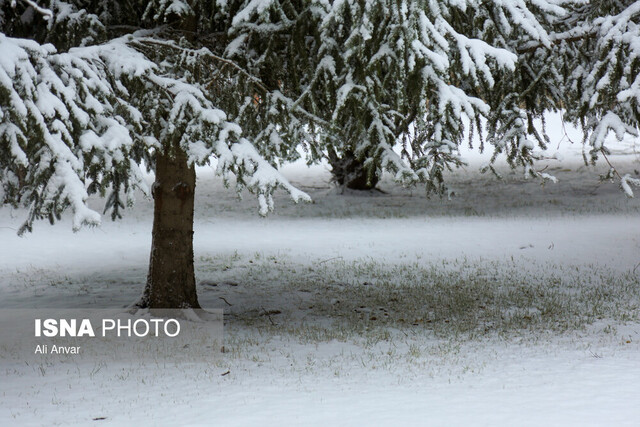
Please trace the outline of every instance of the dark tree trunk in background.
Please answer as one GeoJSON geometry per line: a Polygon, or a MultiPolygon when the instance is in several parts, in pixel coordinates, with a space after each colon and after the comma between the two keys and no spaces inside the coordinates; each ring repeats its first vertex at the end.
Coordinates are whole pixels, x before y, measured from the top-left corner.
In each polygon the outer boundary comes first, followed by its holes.
{"type": "Polygon", "coordinates": [[[154,201],[154,214],[150,263],[145,292],[138,306],[152,308],[199,308],[196,291],[194,268],[193,241],[194,195],[196,179],[194,167],[187,164],[187,157],[182,149],[174,147],[173,155],[158,152],[156,156],[155,182],[151,188],[154,201]]]}
{"type": "Polygon", "coordinates": [[[359,190],[369,190],[374,189],[378,182],[379,178],[374,170],[372,174],[365,166],[364,162],[360,161],[353,153],[347,151],[338,156],[334,150],[329,149],[329,164],[331,165],[333,178],[339,185],[350,189],[359,190]]]}

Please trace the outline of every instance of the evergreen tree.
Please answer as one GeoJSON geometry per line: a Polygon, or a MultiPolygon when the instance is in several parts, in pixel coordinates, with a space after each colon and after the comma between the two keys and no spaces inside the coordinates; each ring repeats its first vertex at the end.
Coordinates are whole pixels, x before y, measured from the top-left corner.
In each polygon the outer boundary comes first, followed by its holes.
{"type": "MultiPolygon", "coordinates": [[[[313,122],[323,128],[316,135],[311,151],[317,157],[329,158],[337,182],[350,188],[365,189],[374,187],[383,170],[388,170],[403,184],[426,183],[428,190],[444,191],[443,170],[461,164],[456,150],[466,135],[462,115],[475,124],[482,117],[490,118],[496,99],[511,96],[506,102],[516,102],[513,93],[518,87],[501,86],[500,77],[514,73],[518,67],[518,47],[526,43],[551,46],[548,24],[565,11],[552,1],[479,1],[471,0],[438,2],[430,1],[311,1],[314,13],[304,17],[304,22],[314,22],[313,27],[303,33],[308,36],[304,48],[312,52],[310,74],[304,73],[295,94],[293,105],[302,107],[317,119],[313,122]],[[400,157],[392,148],[398,144],[403,145],[400,157]]],[[[263,33],[286,26],[281,13],[257,14],[249,24],[259,27],[263,33]]],[[[255,56],[251,45],[235,49],[237,59],[255,56]]],[[[511,134],[505,129],[496,129],[491,136],[508,140],[511,134]]],[[[526,157],[528,146],[513,150],[510,156],[526,157]]],[[[513,120],[502,118],[506,127],[513,120]]],[[[496,148],[504,149],[502,143],[496,141],[496,148]]]]}
{"type": "MultiPolygon", "coordinates": [[[[573,4],[567,17],[560,23],[558,33],[554,35],[556,58],[562,58],[567,65],[565,88],[568,98],[564,104],[568,120],[582,127],[584,134],[584,144],[590,147],[590,159],[594,164],[599,155],[606,157],[610,152],[606,146],[605,138],[612,131],[620,142],[627,134],[636,137],[640,136],[640,32],[640,1],[621,0],[615,1],[598,0],[585,3],[573,4]]],[[[629,197],[633,197],[632,186],[640,186],[640,179],[618,172],[612,165],[607,177],[618,179],[623,190],[629,197]]]]}
{"type": "MultiPolygon", "coordinates": [[[[197,307],[192,248],[195,165],[207,164],[215,155],[221,175],[236,174],[239,186],[257,192],[262,215],[273,209],[272,193],[278,185],[289,191],[295,202],[309,197],[292,187],[242,134],[243,130],[233,118],[256,117],[243,120],[249,135],[259,133],[259,115],[279,117],[276,111],[257,114],[251,103],[239,110],[236,101],[243,98],[271,100],[264,82],[223,57],[225,45],[214,38],[225,38],[233,17],[231,5],[196,1],[63,2],[55,0],[45,9],[30,1],[0,1],[1,44],[0,77],[0,180],[3,184],[3,203],[29,207],[29,216],[19,232],[30,231],[34,220],[44,218],[55,221],[67,207],[73,209],[73,228],[100,223],[100,215],[85,204],[90,193],[107,194],[105,211],[118,218],[127,202],[132,202],[134,190],[138,188],[151,194],[155,201],[152,250],[147,286],[140,305],[156,307],[197,307]],[[156,180],[149,192],[141,177],[141,163],[155,170],[156,180]]],[[[232,6],[240,13],[249,5],[239,2],[232,6]]],[[[274,147],[268,154],[276,157],[282,148],[274,147]]]]}
{"type": "MultiPolygon", "coordinates": [[[[532,0],[496,1],[465,0],[440,2],[426,1],[340,1],[282,2],[275,1],[253,2],[255,7],[234,21],[232,32],[237,34],[231,56],[239,62],[259,58],[257,63],[277,64],[278,58],[292,58],[279,81],[286,82],[286,105],[304,113],[300,121],[308,121],[305,141],[313,159],[328,158],[336,182],[349,188],[373,189],[384,169],[394,174],[397,181],[406,185],[424,181],[429,191],[444,191],[443,171],[461,163],[456,151],[467,135],[480,134],[482,151],[487,144],[495,151],[490,165],[503,154],[512,167],[523,167],[526,174],[544,180],[556,180],[534,166],[549,142],[544,119],[546,111],[564,110],[566,118],[584,129],[586,143],[592,147],[592,157],[607,150],[601,146],[608,131],[614,129],[619,138],[637,128],[637,57],[633,41],[638,29],[637,1],[532,0]],[[400,143],[402,148],[400,157],[392,148],[400,143]],[[262,37],[269,42],[251,44],[262,37]]],[[[628,176],[618,176],[627,195],[636,181],[628,176]]]]}
{"type": "MultiPolygon", "coordinates": [[[[73,228],[100,223],[100,215],[86,205],[88,196],[95,193],[106,196],[105,212],[117,219],[138,188],[155,200],[152,250],[147,286],[140,305],[156,307],[197,307],[192,248],[195,165],[207,164],[216,157],[221,175],[235,174],[239,188],[247,187],[258,195],[261,215],[273,209],[272,192],[283,186],[296,201],[309,199],[276,171],[277,162],[296,159],[298,146],[308,151],[310,160],[329,158],[337,181],[350,188],[372,188],[385,169],[404,185],[424,182],[429,190],[444,191],[443,171],[461,163],[457,150],[469,132],[480,132],[495,151],[494,160],[503,152],[510,163],[541,179],[554,179],[534,168],[539,148],[545,148],[544,112],[563,109],[568,119],[582,126],[593,156],[607,153],[603,138],[612,129],[620,139],[627,133],[637,135],[640,97],[638,26],[640,2],[564,0],[418,0],[414,1],[384,0],[168,0],[104,2],[96,0],[50,0],[44,8],[33,0],[0,0],[0,178],[3,203],[30,209],[20,232],[31,230],[34,221],[46,217],[53,223],[69,207],[73,212],[73,228]],[[155,171],[156,181],[149,190],[142,179],[142,165],[155,171]]],[[[632,196],[631,185],[640,185],[639,180],[618,173],[622,188],[632,196]]]]}
{"type": "MultiPolygon", "coordinates": [[[[492,110],[488,117],[487,138],[495,148],[494,159],[503,152],[512,166],[524,166],[527,174],[544,179],[555,179],[535,169],[534,162],[541,157],[536,152],[537,148],[545,149],[549,139],[545,130],[544,114],[549,111],[561,111],[566,120],[582,128],[584,135],[583,143],[590,153],[590,161],[594,164],[599,155],[605,156],[609,153],[604,140],[611,130],[620,141],[627,134],[637,136],[639,127],[638,88],[640,84],[637,40],[640,20],[640,1],[562,1],[563,12],[541,21],[550,34],[544,43],[517,37],[510,42],[511,48],[519,57],[516,69],[502,73],[495,87],[478,95],[487,100],[492,110]],[[538,130],[535,125],[536,118],[542,125],[538,130]]],[[[640,181],[627,174],[623,176],[612,168],[607,177],[619,179],[622,188],[629,197],[633,197],[631,185],[640,185],[640,181]]]]}

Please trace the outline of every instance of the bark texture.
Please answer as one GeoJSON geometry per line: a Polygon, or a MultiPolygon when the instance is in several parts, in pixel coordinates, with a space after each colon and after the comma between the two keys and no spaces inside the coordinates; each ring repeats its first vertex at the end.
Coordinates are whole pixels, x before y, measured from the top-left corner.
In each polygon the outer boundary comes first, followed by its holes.
{"type": "Polygon", "coordinates": [[[347,151],[338,156],[334,150],[329,150],[329,162],[332,168],[333,179],[341,186],[351,189],[358,190],[370,190],[375,188],[379,180],[375,170],[371,174],[369,169],[365,167],[364,163],[357,158],[353,153],[347,151]]]}
{"type": "Polygon", "coordinates": [[[152,234],[152,243],[148,276],[145,291],[139,306],[153,308],[199,308],[196,291],[194,268],[193,239],[194,197],[196,178],[194,166],[188,166],[186,154],[179,147],[171,154],[159,152],[156,156],[156,177],[152,189],[154,204],[154,216],[152,234]]]}

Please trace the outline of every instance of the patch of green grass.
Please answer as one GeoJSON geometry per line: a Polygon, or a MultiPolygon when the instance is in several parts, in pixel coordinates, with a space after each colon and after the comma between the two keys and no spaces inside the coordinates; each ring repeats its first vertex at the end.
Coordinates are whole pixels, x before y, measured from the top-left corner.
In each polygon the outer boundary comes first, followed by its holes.
{"type": "Polygon", "coordinates": [[[236,261],[242,268],[217,272],[222,282],[230,274],[240,286],[214,290],[234,305],[227,308],[230,324],[259,327],[272,332],[296,336],[301,342],[344,341],[357,337],[373,342],[387,340],[390,331],[419,331],[441,338],[467,340],[487,336],[515,337],[548,332],[557,334],[584,329],[588,325],[604,319],[616,323],[640,321],[640,278],[631,272],[619,273],[596,267],[568,267],[547,265],[525,271],[513,263],[454,261],[438,263],[415,262],[389,265],[373,260],[346,262],[339,259],[305,265],[294,263],[284,257],[268,258],[256,256],[249,260],[240,259],[236,261]],[[280,311],[277,315],[266,315],[270,310],[280,311]]]}

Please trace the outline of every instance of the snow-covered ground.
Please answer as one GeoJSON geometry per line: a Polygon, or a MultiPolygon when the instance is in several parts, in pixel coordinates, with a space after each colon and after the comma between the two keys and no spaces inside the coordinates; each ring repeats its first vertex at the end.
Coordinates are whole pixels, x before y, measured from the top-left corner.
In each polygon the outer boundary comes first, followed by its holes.
{"type": "MultiPolygon", "coordinates": [[[[207,169],[200,169],[196,200],[195,253],[200,302],[204,307],[225,309],[225,354],[209,364],[184,359],[174,365],[96,361],[29,364],[10,359],[0,361],[0,425],[319,425],[639,425],[640,416],[640,200],[626,198],[616,183],[600,182],[599,175],[609,169],[602,159],[594,169],[581,163],[581,146],[572,146],[557,132],[563,159],[540,163],[559,183],[543,185],[501,165],[503,181],[477,171],[486,157],[467,150],[468,167],[448,175],[453,199],[426,198],[421,188],[403,189],[386,180],[379,186],[384,192],[339,194],[325,166],[288,165],[283,170],[293,183],[313,196],[314,204],[292,205],[282,193],[276,200],[276,214],[259,219],[255,199],[248,195],[241,202],[207,169]]],[[[123,220],[73,234],[69,217],[54,226],[38,222],[33,233],[21,238],[14,234],[25,212],[0,209],[0,308],[115,308],[133,303],[142,291],[149,253],[152,204],[141,197],[123,220]]],[[[640,176],[640,158],[633,140],[618,144],[610,159],[622,172],[640,176]]]]}

